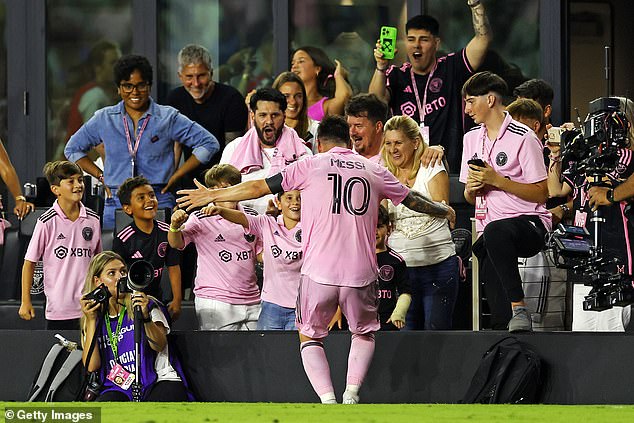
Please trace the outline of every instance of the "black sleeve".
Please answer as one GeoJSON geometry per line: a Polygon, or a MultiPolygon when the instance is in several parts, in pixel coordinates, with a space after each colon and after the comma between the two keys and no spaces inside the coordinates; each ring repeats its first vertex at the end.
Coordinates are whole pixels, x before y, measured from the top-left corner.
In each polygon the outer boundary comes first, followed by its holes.
{"type": "Polygon", "coordinates": [[[247,124],[248,112],[244,99],[237,91],[235,95],[230,98],[228,104],[226,104],[225,120],[224,124],[225,132],[244,132],[247,124]]]}
{"type": "Polygon", "coordinates": [[[281,184],[283,179],[282,173],[278,173],[265,179],[265,181],[270,190],[272,194],[276,194],[284,192],[284,191],[281,184]]]}
{"type": "Polygon", "coordinates": [[[404,261],[400,261],[397,263],[395,263],[395,279],[394,283],[395,283],[398,295],[405,294],[412,294],[412,290],[410,284],[406,264],[404,261]]]}
{"type": "Polygon", "coordinates": [[[168,268],[169,267],[182,264],[181,263],[181,259],[182,253],[181,251],[176,249],[169,246],[168,245],[165,260],[165,264],[168,268]]]}

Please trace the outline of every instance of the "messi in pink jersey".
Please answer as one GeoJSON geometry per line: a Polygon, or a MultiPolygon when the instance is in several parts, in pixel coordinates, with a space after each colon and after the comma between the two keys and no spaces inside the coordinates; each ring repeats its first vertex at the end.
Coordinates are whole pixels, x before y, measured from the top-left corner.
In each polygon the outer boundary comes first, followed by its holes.
{"type": "Polygon", "coordinates": [[[352,336],[344,402],[358,402],[358,393],[374,352],[374,332],[378,329],[376,284],[377,270],[375,243],[379,201],[385,197],[418,211],[448,218],[451,222],[455,222],[455,212],[449,207],[432,201],[402,185],[389,171],[349,150],[349,128],[345,119],[339,116],[329,116],[322,121],[318,130],[318,147],[321,154],[291,164],[280,173],[263,180],[252,180],[227,189],[208,190],[201,186],[195,190],[183,190],[178,200],[182,207],[190,208],[218,201],[238,201],[267,194],[298,189],[302,191],[302,243],[304,256],[298,301],[297,316],[301,345],[300,349],[305,371],[315,391],[324,403],[336,402],[328,364],[321,339],[328,334],[327,325],[339,305],[348,320],[352,336]]]}

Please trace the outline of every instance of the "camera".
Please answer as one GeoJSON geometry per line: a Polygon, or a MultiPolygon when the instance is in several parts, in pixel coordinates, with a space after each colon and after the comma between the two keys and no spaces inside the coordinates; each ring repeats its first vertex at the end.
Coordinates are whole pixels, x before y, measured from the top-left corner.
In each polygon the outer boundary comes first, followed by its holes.
{"type": "Polygon", "coordinates": [[[628,123],[625,112],[621,110],[621,103],[618,97],[601,97],[589,102],[589,113],[583,125],[583,130],[577,129],[561,132],[562,161],[571,165],[563,174],[575,177],[582,174],[605,176],[614,171],[619,163],[619,150],[629,146],[628,129],[628,123]]]}
{"type": "Polygon", "coordinates": [[[96,301],[96,303],[105,304],[111,296],[111,295],[107,287],[103,283],[92,291],[84,295],[83,299],[96,301]]]}
{"type": "Polygon", "coordinates": [[[137,260],[129,268],[127,277],[121,278],[118,282],[118,291],[124,293],[131,293],[134,291],[142,291],[147,288],[154,278],[154,268],[150,262],[143,260],[137,260]]]}
{"type": "MultiPolygon", "coordinates": [[[[621,110],[621,99],[614,97],[600,97],[589,103],[589,112],[581,129],[561,132],[562,161],[569,166],[562,174],[574,181],[584,179],[587,183],[586,188],[593,186],[612,186],[619,181],[619,164],[623,150],[629,147],[628,122],[625,111],[621,110]]],[[[583,301],[583,309],[590,311],[601,311],[617,306],[622,306],[634,303],[634,288],[632,284],[632,276],[614,271],[614,265],[619,263],[618,259],[604,257],[602,253],[602,233],[601,222],[605,221],[600,208],[593,211],[590,221],[594,223],[594,238],[582,227],[560,225],[553,233],[549,243],[552,248],[557,267],[570,269],[574,272],[590,279],[584,284],[593,288],[583,301]]]]}

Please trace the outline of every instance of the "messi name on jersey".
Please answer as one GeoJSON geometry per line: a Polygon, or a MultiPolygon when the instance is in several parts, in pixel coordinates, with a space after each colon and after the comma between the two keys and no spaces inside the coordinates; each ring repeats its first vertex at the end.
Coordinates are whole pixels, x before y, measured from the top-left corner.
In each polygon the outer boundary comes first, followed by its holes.
{"type": "Polygon", "coordinates": [[[365,164],[361,162],[349,160],[343,160],[334,158],[330,158],[330,166],[335,167],[347,169],[358,169],[365,170],[365,164]]]}

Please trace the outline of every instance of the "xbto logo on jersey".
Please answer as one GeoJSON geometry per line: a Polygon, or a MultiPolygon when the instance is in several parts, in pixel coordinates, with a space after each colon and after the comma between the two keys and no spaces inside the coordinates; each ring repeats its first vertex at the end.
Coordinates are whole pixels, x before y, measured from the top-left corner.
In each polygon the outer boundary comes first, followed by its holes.
{"type": "Polygon", "coordinates": [[[232,257],[232,255],[229,251],[225,250],[221,250],[218,254],[221,260],[226,263],[227,262],[231,261],[232,257]]]}
{"type": "Polygon", "coordinates": [[[281,255],[283,251],[276,245],[272,245],[271,247],[271,251],[274,258],[276,258],[280,256],[281,255]]]}
{"type": "Polygon", "coordinates": [[[66,247],[62,246],[59,246],[55,248],[54,253],[57,258],[61,260],[62,259],[66,258],[66,257],[68,254],[68,250],[66,247]]]}

